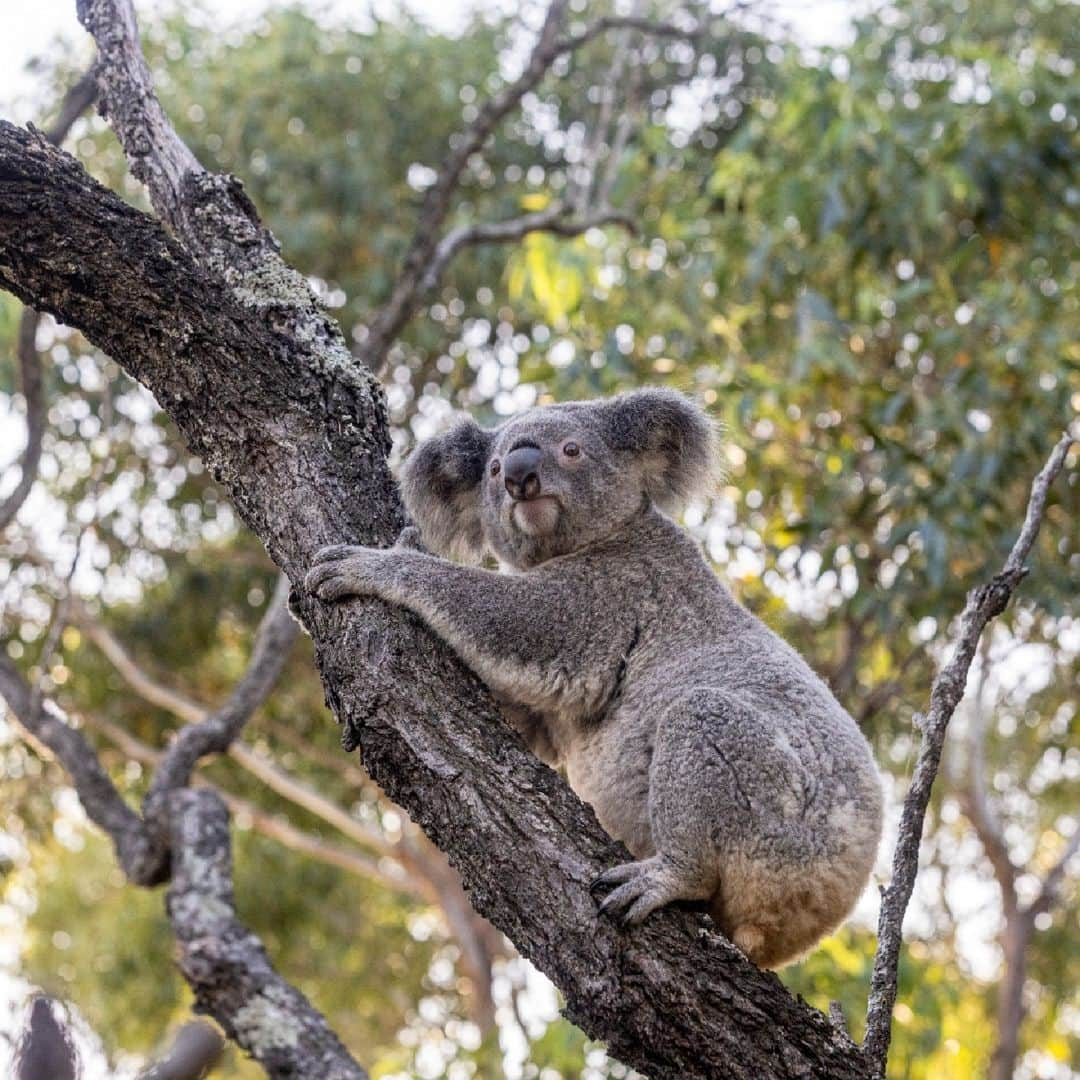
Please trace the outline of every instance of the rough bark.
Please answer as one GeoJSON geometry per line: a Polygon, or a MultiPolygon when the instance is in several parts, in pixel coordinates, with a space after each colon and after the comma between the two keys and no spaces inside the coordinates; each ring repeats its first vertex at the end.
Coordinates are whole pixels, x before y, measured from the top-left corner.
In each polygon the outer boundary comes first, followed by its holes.
{"type": "MultiPolygon", "coordinates": [[[[452,858],[475,905],[562,989],[570,1018],[609,1046],[613,1055],[655,1077],[865,1077],[860,1051],[823,1016],[791,998],[776,978],[756,970],[701,917],[667,910],[629,933],[598,917],[587,886],[600,870],[627,857],[557,775],[530,755],[501,721],[481,684],[410,617],[370,601],[326,609],[303,599],[330,704],[344,724],[347,746],[361,745],[367,770],[452,858]]],[[[242,517],[295,582],[317,549],[328,542],[391,543],[402,525],[402,511],[384,459],[388,442],[382,394],[290,271],[277,272],[268,256],[232,278],[232,289],[148,218],[95,184],[76,163],[28,132],[0,123],[0,285],[80,329],[152,392],[230,493],[242,517]]]]}

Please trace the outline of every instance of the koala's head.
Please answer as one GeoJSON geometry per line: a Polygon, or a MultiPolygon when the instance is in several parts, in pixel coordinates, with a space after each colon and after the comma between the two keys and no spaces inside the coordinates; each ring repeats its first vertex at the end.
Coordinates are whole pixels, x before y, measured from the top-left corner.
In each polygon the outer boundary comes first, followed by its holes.
{"type": "Polygon", "coordinates": [[[590,402],[575,402],[536,408],[513,417],[495,429],[484,429],[468,419],[420,445],[407,460],[403,476],[403,493],[407,509],[433,553],[473,563],[489,552],[502,563],[521,569],[576,551],[613,533],[651,503],[670,513],[692,495],[706,491],[714,479],[715,429],[703,412],[682,395],[668,390],[644,390],[590,402]]]}

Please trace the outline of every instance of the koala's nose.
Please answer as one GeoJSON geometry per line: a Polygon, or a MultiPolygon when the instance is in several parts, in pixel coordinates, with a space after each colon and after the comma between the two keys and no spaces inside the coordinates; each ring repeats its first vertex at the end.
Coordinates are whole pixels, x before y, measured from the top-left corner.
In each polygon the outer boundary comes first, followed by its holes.
{"type": "Polygon", "coordinates": [[[534,447],[519,447],[508,454],[504,460],[503,467],[506,489],[514,500],[527,500],[537,497],[540,493],[541,487],[539,475],[539,469],[542,458],[542,452],[534,447]]]}

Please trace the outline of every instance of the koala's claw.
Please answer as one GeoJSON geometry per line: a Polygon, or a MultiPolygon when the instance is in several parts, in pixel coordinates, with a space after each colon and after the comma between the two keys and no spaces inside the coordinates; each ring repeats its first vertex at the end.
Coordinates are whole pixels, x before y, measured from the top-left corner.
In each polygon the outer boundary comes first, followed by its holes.
{"type": "Polygon", "coordinates": [[[589,887],[593,895],[599,890],[616,886],[600,904],[599,913],[612,916],[623,926],[637,925],[656,909],[685,896],[688,890],[682,889],[670,865],[665,863],[661,856],[654,857],[636,862],[618,865],[599,875],[589,887]]]}
{"type": "Polygon", "coordinates": [[[635,873],[638,863],[626,863],[611,868],[597,876],[590,884],[589,889],[594,896],[599,892],[627,882],[635,873]]]}
{"type": "Polygon", "coordinates": [[[317,554],[311,568],[306,575],[304,581],[304,589],[324,601],[334,601],[356,592],[356,576],[347,560],[364,550],[353,545],[341,544],[323,548],[317,554]]]}
{"type": "Polygon", "coordinates": [[[320,564],[339,560],[348,556],[357,550],[357,546],[350,544],[337,544],[327,546],[320,549],[317,553],[313,562],[313,566],[320,564]]]}

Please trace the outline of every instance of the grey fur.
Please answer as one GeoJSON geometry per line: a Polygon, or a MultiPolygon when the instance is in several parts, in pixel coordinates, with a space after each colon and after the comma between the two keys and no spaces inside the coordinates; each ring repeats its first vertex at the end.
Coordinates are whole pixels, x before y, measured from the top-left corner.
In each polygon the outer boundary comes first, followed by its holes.
{"type": "Polygon", "coordinates": [[[634,924],[671,900],[704,900],[721,929],[758,964],[776,967],[797,958],[846,917],[866,883],[878,848],[882,813],[880,782],[867,744],[854,722],[796,652],[736,602],[707,565],[693,540],[659,510],[706,489],[713,472],[715,435],[707,418],[686,399],[669,391],[646,390],[601,401],[532,409],[487,432],[468,420],[417,449],[405,468],[405,501],[431,554],[400,547],[388,550],[340,546],[320,552],[305,585],[325,601],[370,594],[417,612],[480,675],[504,705],[508,718],[544,760],[564,769],[570,784],[639,861],[614,868],[599,878],[596,887],[611,890],[600,907],[634,924]],[[515,505],[492,465],[522,443],[541,449],[541,500],[515,505]],[[442,552],[476,562],[486,553],[497,558],[505,573],[445,562],[442,552]],[[576,457],[563,452],[569,440],[581,447],[576,457]]]}

